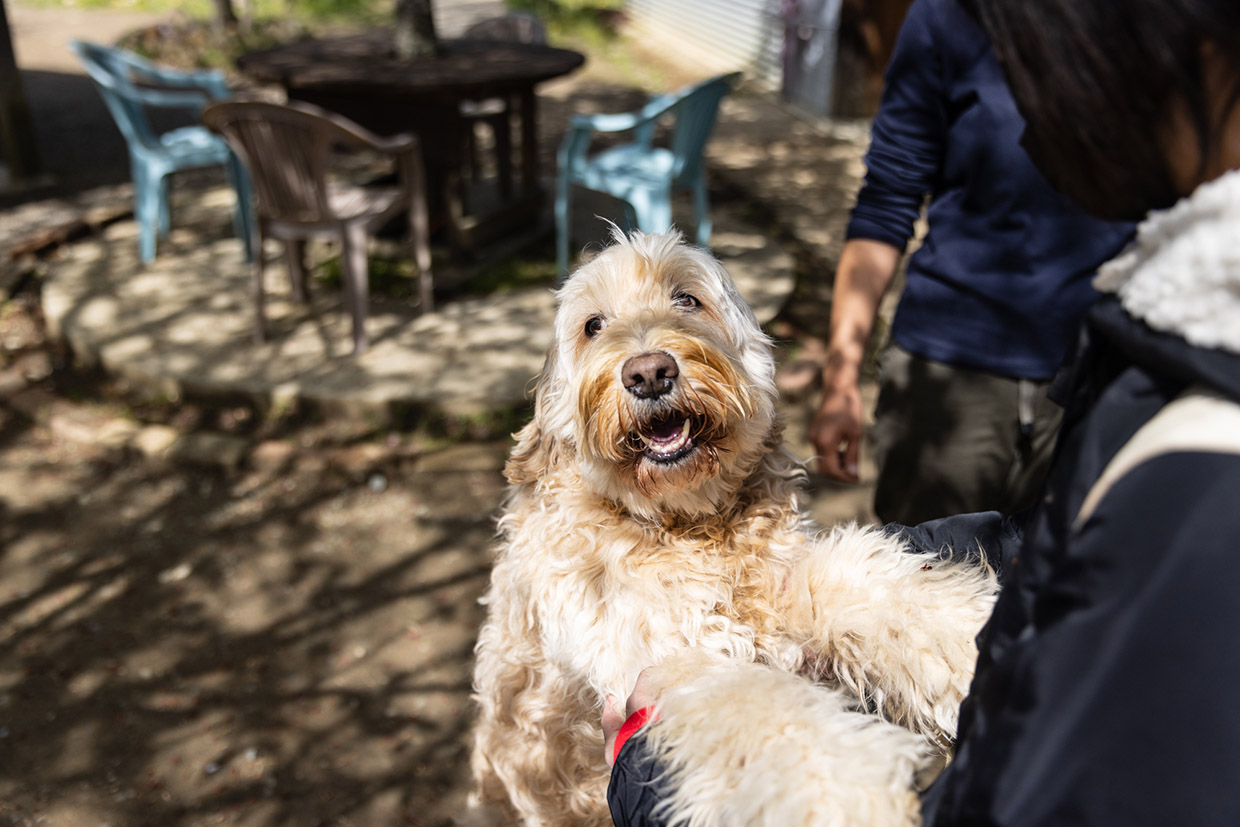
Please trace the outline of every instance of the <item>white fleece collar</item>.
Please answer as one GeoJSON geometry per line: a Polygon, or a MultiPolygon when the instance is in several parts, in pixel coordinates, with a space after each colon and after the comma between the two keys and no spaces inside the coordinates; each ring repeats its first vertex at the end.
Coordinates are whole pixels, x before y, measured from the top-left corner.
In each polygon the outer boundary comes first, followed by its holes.
{"type": "Polygon", "coordinates": [[[1135,241],[1118,256],[1101,267],[1093,285],[1098,291],[1116,294],[1127,311],[1155,329],[1180,336],[1194,346],[1240,353],[1240,170],[1234,170],[1199,186],[1195,193],[1166,210],[1152,212],[1138,227],[1135,241]]]}

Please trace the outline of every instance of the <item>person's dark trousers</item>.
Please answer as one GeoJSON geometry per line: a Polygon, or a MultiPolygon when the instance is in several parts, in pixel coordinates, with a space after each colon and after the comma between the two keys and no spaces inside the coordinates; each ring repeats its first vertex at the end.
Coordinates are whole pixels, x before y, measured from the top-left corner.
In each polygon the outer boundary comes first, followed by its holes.
{"type": "Polygon", "coordinates": [[[1062,411],[1046,397],[1050,382],[1008,378],[925,360],[894,345],[887,348],[880,365],[880,389],[870,438],[878,470],[874,508],[880,521],[911,525],[946,516],[992,510],[1009,515],[1032,505],[1039,493],[1048,468],[1062,411]]]}

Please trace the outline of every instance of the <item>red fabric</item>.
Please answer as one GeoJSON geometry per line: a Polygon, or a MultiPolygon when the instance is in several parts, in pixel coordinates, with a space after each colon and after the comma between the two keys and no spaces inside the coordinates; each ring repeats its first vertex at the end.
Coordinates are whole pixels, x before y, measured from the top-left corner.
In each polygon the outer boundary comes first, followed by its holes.
{"type": "Polygon", "coordinates": [[[654,711],[653,707],[645,707],[636,711],[628,717],[618,732],[613,751],[613,762],[616,760],[623,746],[631,736],[652,719],[654,711]]]}

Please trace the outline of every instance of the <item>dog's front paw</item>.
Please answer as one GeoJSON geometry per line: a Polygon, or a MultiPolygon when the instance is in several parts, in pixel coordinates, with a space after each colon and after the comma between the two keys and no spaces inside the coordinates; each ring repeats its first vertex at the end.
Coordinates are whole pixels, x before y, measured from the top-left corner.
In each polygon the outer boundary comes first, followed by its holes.
{"type": "Polygon", "coordinates": [[[970,684],[977,657],[975,638],[990,614],[997,591],[996,575],[984,566],[913,552],[902,540],[875,529],[849,526],[836,529],[821,540],[793,570],[793,580],[787,591],[789,632],[808,652],[807,669],[822,678],[827,674],[896,722],[928,735],[944,749],[954,740],[959,706],[970,684]]]}
{"type": "Polygon", "coordinates": [[[782,670],[751,663],[689,658],[652,677],[660,693],[658,722],[647,726],[645,736],[652,751],[667,772],[667,820],[695,827],[816,827],[822,825],[880,827],[917,825],[920,811],[915,786],[919,772],[933,761],[925,738],[855,708],[855,699],[782,670]]]}

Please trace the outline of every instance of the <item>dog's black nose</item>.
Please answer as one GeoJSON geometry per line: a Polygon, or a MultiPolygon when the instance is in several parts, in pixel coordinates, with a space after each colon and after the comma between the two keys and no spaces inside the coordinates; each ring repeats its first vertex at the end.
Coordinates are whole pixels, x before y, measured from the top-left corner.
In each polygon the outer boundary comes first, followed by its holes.
{"type": "Polygon", "coordinates": [[[651,352],[631,358],[624,365],[622,371],[622,381],[625,388],[632,394],[640,399],[653,399],[668,393],[673,389],[679,373],[678,365],[669,354],[662,352],[651,352]]]}

